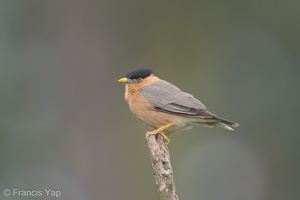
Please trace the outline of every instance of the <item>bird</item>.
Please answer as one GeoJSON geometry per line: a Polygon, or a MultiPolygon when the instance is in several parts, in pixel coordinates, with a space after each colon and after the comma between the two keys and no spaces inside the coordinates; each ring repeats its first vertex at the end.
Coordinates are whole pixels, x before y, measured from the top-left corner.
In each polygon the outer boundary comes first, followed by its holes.
{"type": "Polygon", "coordinates": [[[162,136],[167,145],[171,140],[167,137],[172,133],[189,129],[195,125],[207,127],[211,127],[218,126],[226,129],[232,131],[240,125],[238,123],[225,119],[221,118],[207,110],[205,105],[191,94],[184,92],[174,85],[166,81],[159,78],[151,69],[144,68],[140,68],[128,72],[125,77],[117,81],[125,83],[125,98],[133,115],[136,117],[146,125],[154,129],[155,130],[147,132],[146,137],[159,134],[162,136]]]}

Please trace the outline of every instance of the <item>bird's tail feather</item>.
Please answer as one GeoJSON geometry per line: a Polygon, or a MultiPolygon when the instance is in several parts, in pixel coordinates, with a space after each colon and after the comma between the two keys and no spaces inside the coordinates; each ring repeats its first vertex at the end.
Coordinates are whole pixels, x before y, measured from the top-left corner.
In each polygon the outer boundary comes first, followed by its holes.
{"type": "Polygon", "coordinates": [[[228,120],[221,118],[217,117],[215,118],[219,120],[219,121],[216,125],[220,127],[225,128],[225,129],[233,131],[234,129],[232,128],[235,128],[239,126],[239,124],[228,120]]]}
{"type": "Polygon", "coordinates": [[[198,125],[207,127],[212,128],[214,126],[218,126],[226,129],[232,131],[234,131],[233,127],[234,128],[235,128],[239,126],[239,124],[222,118],[220,118],[214,115],[212,118],[200,118],[199,121],[196,122],[195,125],[198,125]]]}
{"type": "Polygon", "coordinates": [[[227,125],[221,122],[218,122],[216,125],[220,127],[224,128],[231,131],[234,131],[234,129],[227,125]]]}

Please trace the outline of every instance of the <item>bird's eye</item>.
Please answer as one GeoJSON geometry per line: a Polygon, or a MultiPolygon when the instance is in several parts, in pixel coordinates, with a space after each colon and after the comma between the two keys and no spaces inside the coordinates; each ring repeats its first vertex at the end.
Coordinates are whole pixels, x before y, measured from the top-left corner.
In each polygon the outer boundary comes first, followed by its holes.
{"type": "Polygon", "coordinates": [[[142,78],[138,78],[137,81],[139,82],[143,80],[142,78]]]}

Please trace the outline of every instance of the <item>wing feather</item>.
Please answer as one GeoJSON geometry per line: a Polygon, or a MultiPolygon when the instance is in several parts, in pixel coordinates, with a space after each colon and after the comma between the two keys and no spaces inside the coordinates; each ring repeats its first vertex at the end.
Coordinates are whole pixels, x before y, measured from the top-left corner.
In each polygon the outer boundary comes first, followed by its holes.
{"type": "Polygon", "coordinates": [[[141,93],[148,101],[153,107],[160,111],[172,113],[181,115],[202,116],[211,117],[215,116],[207,111],[206,112],[206,107],[200,101],[195,98],[190,94],[183,92],[178,88],[172,84],[168,82],[164,81],[160,81],[148,86],[146,86],[141,89],[141,93]]]}

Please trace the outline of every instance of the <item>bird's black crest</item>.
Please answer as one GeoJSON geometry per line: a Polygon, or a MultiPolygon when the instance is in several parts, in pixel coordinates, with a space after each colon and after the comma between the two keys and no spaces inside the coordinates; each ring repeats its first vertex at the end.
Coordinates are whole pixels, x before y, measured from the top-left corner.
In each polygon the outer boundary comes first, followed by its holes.
{"type": "Polygon", "coordinates": [[[131,71],[127,73],[126,78],[133,79],[143,78],[143,79],[151,75],[152,73],[153,75],[153,71],[151,69],[139,68],[141,69],[136,69],[131,71]]]}

